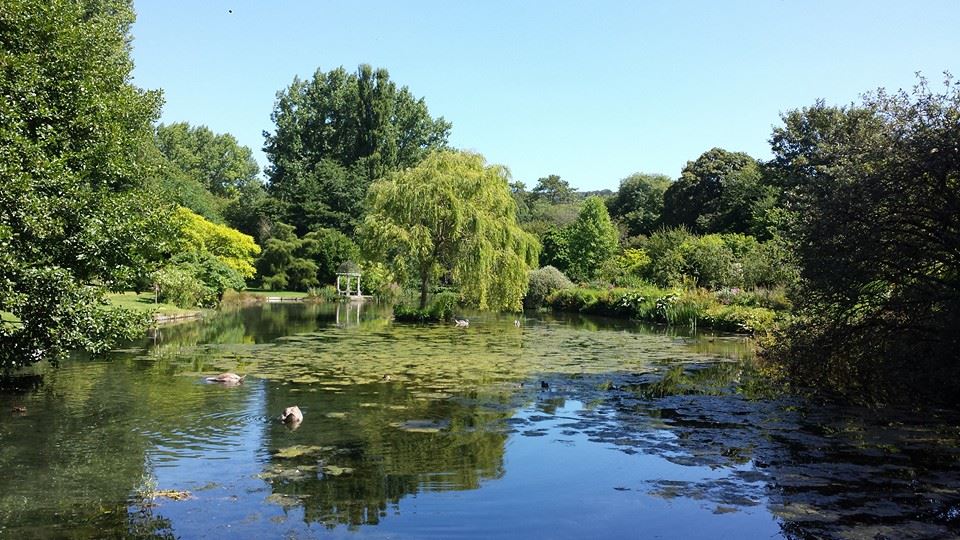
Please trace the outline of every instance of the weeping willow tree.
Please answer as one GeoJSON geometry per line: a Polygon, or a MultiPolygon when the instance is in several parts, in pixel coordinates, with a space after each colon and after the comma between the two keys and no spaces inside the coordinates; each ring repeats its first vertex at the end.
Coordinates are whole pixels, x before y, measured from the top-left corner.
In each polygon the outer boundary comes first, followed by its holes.
{"type": "Polygon", "coordinates": [[[364,245],[370,256],[388,262],[395,273],[405,279],[416,279],[420,289],[420,307],[424,309],[429,289],[443,277],[458,289],[462,300],[481,309],[519,310],[527,285],[527,271],[536,265],[540,245],[534,237],[520,228],[516,220],[516,205],[508,186],[509,174],[503,166],[487,165],[482,155],[455,151],[438,151],[429,155],[417,166],[394,174],[373,184],[368,195],[368,211],[362,231],[364,245]]]}

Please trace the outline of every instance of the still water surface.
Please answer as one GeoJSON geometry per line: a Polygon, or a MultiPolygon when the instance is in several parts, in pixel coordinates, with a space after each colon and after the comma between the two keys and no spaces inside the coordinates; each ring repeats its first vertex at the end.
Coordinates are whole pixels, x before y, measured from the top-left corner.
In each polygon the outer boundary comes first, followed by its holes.
{"type": "Polygon", "coordinates": [[[749,343],[734,337],[681,334],[619,321],[527,314],[518,329],[510,316],[474,315],[469,328],[391,323],[377,306],[270,304],[223,313],[204,321],[168,327],[102,361],[76,359],[56,369],[40,367],[29,375],[6,379],[0,406],[0,537],[323,538],[955,538],[960,532],[960,423],[952,412],[872,411],[833,407],[776,395],[753,375],[749,343]],[[247,374],[244,384],[232,387],[205,383],[203,377],[224,371],[247,374]],[[304,411],[305,421],[293,430],[275,420],[284,407],[296,404],[304,411]]]}

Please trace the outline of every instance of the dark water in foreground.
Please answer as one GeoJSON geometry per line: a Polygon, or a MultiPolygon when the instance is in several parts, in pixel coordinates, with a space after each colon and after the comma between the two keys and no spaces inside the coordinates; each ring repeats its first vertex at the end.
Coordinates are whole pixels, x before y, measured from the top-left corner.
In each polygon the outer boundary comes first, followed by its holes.
{"type": "Polygon", "coordinates": [[[375,307],[285,305],[252,307],[205,321],[164,328],[143,344],[113,353],[107,361],[75,360],[56,370],[39,367],[33,376],[7,380],[0,401],[0,537],[29,538],[145,537],[268,538],[357,537],[412,538],[953,538],[960,535],[960,422],[951,412],[911,414],[834,408],[784,397],[771,398],[752,377],[749,347],[737,338],[684,336],[639,328],[630,323],[528,314],[520,328],[491,314],[472,318],[470,328],[390,324],[375,307]],[[203,383],[203,376],[229,370],[248,375],[244,385],[229,387],[203,383]],[[295,403],[304,411],[305,421],[294,431],[274,420],[283,408],[295,403]]]}

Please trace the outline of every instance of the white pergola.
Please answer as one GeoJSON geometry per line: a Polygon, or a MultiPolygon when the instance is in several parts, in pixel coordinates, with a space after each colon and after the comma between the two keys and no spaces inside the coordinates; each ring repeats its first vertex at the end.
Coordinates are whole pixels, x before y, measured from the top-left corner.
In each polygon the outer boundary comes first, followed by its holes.
{"type": "Polygon", "coordinates": [[[361,289],[361,273],[342,272],[338,272],[336,286],[338,295],[345,296],[362,296],[361,289]],[[354,278],[356,281],[355,293],[352,285],[354,278]]]}

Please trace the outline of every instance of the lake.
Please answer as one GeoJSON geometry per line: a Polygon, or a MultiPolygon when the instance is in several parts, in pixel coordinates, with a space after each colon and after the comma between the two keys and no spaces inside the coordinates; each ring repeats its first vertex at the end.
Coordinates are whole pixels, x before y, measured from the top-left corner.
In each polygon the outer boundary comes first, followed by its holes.
{"type": "Polygon", "coordinates": [[[960,422],[955,411],[872,410],[830,405],[779,394],[756,375],[751,344],[742,338],[645,327],[629,322],[527,312],[517,328],[512,315],[472,314],[469,327],[390,323],[384,309],[373,304],[268,304],[223,312],[206,320],[164,327],[104,359],[75,358],[55,369],[45,365],[3,380],[0,403],[0,537],[33,538],[683,538],[952,538],[960,536],[960,422]],[[226,371],[247,375],[242,385],[208,384],[203,378],[226,371]],[[281,424],[276,417],[289,405],[299,405],[305,418],[297,427],[281,424]]]}

